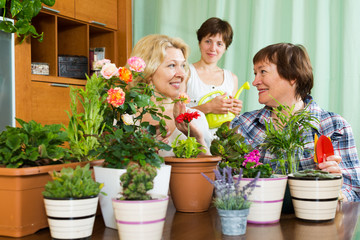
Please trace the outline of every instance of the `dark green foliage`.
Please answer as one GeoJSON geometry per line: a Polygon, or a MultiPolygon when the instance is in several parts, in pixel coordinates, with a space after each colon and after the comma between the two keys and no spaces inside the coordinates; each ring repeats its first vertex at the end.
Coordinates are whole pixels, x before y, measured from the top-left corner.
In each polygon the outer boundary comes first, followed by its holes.
{"type": "Polygon", "coordinates": [[[170,150],[172,148],[163,142],[156,139],[155,136],[155,128],[147,124],[143,124],[143,128],[132,131],[131,128],[137,128],[137,126],[131,125],[126,125],[124,126],[127,131],[123,129],[117,129],[106,134],[101,138],[102,146],[97,150],[101,153],[99,158],[105,159],[105,167],[121,169],[122,168],[126,168],[130,161],[136,161],[143,165],[147,163],[158,168],[164,162],[163,158],[158,155],[158,149],[170,150]]]}
{"type": "Polygon", "coordinates": [[[237,171],[241,168],[241,165],[244,160],[244,155],[250,152],[253,149],[244,142],[244,138],[241,134],[237,134],[238,126],[232,129],[229,128],[229,124],[228,122],[221,125],[216,132],[218,139],[214,139],[211,144],[210,149],[211,154],[217,156],[221,156],[222,158],[220,165],[221,168],[225,167],[226,165],[237,171]]]}
{"type": "Polygon", "coordinates": [[[88,169],[91,167],[89,163],[83,167],[77,166],[75,170],[72,168],[64,168],[59,172],[54,171],[51,175],[52,175],[53,180],[48,182],[45,186],[45,190],[42,193],[44,197],[53,198],[81,198],[95,196],[99,194],[103,184],[98,183],[93,180],[92,175],[92,171],[88,169]]]}
{"type": "Polygon", "coordinates": [[[2,164],[9,168],[16,168],[32,166],[37,166],[62,163],[60,160],[67,156],[67,149],[61,147],[67,139],[67,133],[61,130],[61,125],[57,124],[47,125],[43,126],[39,123],[33,121],[26,122],[20,119],[16,119],[22,127],[11,127],[7,126],[5,131],[0,133],[0,164],[2,164]]]}
{"type": "Polygon", "coordinates": [[[141,165],[137,162],[128,163],[127,172],[123,174],[120,178],[123,191],[121,199],[124,200],[150,200],[151,196],[146,192],[152,189],[154,184],[153,181],[157,174],[157,169],[149,164],[141,165]]]}
{"type": "Polygon", "coordinates": [[[243,171],[243,177],[248,178],[254,178],[260,171],[260,178],[267,178],[271,176],[273,172],[272,167],[268,164],[261,164],[252,169],[252,163],[247,163],[246,166],[242,166],[245,159],[245,155],[249,153],[253,150],[250,146],[245,143],[244,138],[241,134],[237,133],[239,126],[232,129],[229,128],[229,122],[222,124],[218,129],[216,133],[218,138],[213,140],[210,147],[210,151],[212,155],[221,156],[222,160],[219,165],[221,169],[227,166],[232,167],[234,175],[239,174],[241,168],[243,171]]]}
{"type": "Polygon", "coordinates": [[[0,7],[5,9],[3,17],[13,18],[15,20],[15,24],[10,21],[2,21],[0,24],[0,30],[11,33],[16,33],[21,40],[22,43],[28,35],[34,38],[38,38],[40,42],[43,40],[43,33],[39,34],[34,27],[31,22],[32,18],[38,15],[42,7],[42,3],[48,6],[52,6],[55,4],[55,0],[0,0],[0,7]]]}

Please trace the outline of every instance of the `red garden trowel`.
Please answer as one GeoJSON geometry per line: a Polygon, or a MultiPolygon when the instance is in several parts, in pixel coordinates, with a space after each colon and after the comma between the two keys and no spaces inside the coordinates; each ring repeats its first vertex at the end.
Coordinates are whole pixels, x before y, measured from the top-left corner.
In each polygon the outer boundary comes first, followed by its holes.
{"type": "MultiPolygon", "coordinates": [[[[218,114],[210,113],[206,114],[206,118],[208,122],[209,126],[209,128],[216,128],[221,126],[223,124],[222,123],[233,120],[235,118],[235,114],[234,114],[230,112],[226,114],[218,114]]],[[[250,89],[250,85],[249,82],[245,82],[237,92],[235,96],[233,97],[236,99],[238,99],[242,91],[245,89],[249,90],[250,89]]],[[[216,91],[206,94],[205,96],[201,98],[198,104],[199,105],[203,104],[204,101],[212,95],[215,94],[224,94],[224,92],[220,91],[216,91]]],[[[211,100],[211,99],[207,101],[207,102],[211,100]]]]}
{"type": "Polygon", "coordinates": [[[314,161],[317,163],[321,163],[326,160],[327,157],[330,156],[334,155],[334,151],[332,143],[329,137],[327,137],[324,135],[322,135],[318,138],[316,134],[315,135],[314,143],[315,145],[315,150],[314,161]]]}

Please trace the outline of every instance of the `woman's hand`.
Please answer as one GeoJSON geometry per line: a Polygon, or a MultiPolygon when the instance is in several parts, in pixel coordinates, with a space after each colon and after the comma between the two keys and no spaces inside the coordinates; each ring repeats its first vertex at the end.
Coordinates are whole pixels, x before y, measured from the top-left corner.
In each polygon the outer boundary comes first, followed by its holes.
{"type": "Polygon", "coordinates": [[[210,101],[204,104],[205,106],[206,104],[206,110],[202,112],[206,113],[225,114],[232,110],[233,106],[233,99],[227,98],[226,97],[227,94],[225,93],[222,95],[217,96],[210,101]]]}
{"type": "Polygon", "coordinates": [[[233,105],[230,111],[231,112],[235,114],[235,115],[239,115],[242,109],[242,101],[238,99],[234,99],[231,95],[230,98],[231,99],[233,100],[233,105]]]}
{"type": "Polygon", "coordinates": [[[341,173],[341,168],[340,170],[339,163],[340,163],[342,159],[340,156],[333,155],[328,157],[327,156],[326,161],[318,164],[319,169],[332,173],[341,173]]]}

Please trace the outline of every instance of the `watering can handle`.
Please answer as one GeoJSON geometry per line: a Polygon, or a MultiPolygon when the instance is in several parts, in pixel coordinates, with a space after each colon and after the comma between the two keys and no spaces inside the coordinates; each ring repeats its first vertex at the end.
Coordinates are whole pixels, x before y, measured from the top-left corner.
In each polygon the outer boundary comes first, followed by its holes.
{"type": "Polygon", "coordinates": [[[203,102],[205,100],[210,96],[214,94],[217,94],[218,93],[222,95],[223,94],[225,93],[219,90],[218,91],[214,91],[207,94],[201,98],[198,104],[199,105],[201,105],[203,102]]]}

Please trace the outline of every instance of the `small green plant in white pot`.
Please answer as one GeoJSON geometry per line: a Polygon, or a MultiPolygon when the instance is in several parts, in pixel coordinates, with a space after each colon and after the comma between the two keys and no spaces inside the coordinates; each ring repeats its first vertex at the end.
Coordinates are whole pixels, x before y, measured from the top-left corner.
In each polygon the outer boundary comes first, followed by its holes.
{"type": "Polygon", "coordinates": [[[54,171],[50,174],[53,180],[48,182],[45,186],[45,191],[43,191],[46,212],[48,219],[51,235],[55,239],[85,239],[91,237],[98,203],[98,196],[103,185],[94,181],[92,177],[92,172],[90,169],[89,171],[90,165],[89,163],[83,167],[77,166],[75,170],[71,168],[64,168],[59,172],[54,171]]]}
{"type": "Polygon", "coordinates": [[[209,177],[204,174],[202,174],[210,183],[214,185],[216,195],[213,202],[220,216],[222,229],[222,233],[225,235],[242,235],[246,233],[247,219],[251,202],[247,199],[257,185],[256,184],[259,176],[259,172],[253,180],[241,188],[239,186],[242,176],[242,169],[236,181],[233,180],[231,167],[225,167],[222,171],[222,175],[219,170],[214,170],[216,179],[217,180],[213,181],[209,177]]]}
{"type": "Polygon", "coordinates": [[[151,194],[147,193],[154,187],[154,180],[157,174],[157,168],[147,163],[143,164],[133,161],[128,164],[126,173],[120,176],[122,191],[118,197],[112,199],[113,206],[120,240],[126,240],[139,239],[156,240],[161,239],[162,235],[169,198],[167,195],[151,194]]]}

